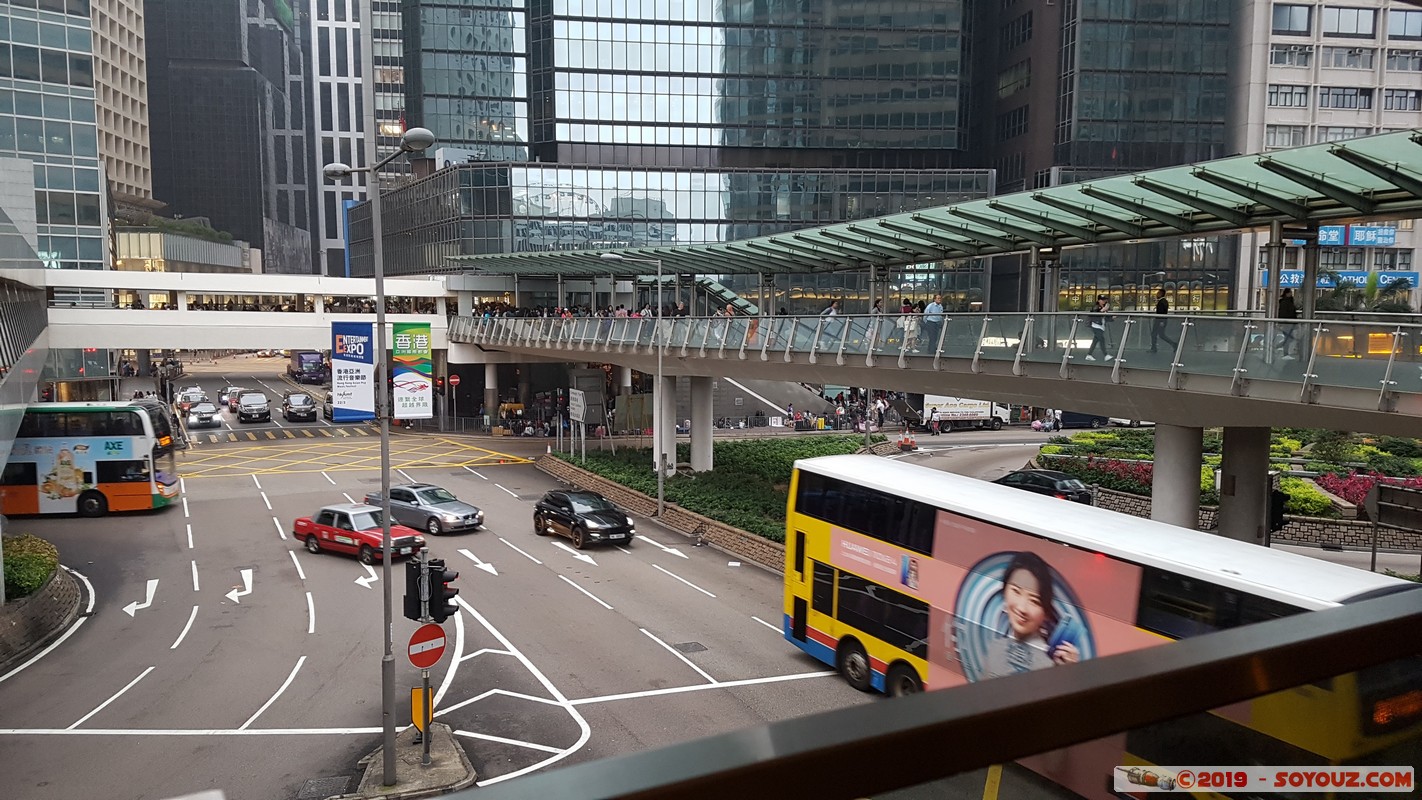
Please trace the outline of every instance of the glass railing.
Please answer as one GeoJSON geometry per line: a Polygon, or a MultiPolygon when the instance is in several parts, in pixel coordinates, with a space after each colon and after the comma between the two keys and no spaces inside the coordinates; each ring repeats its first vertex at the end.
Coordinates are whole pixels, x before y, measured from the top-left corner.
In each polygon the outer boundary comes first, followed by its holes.
{"type": "Polygon", "coordinates": [[[1422,756],[1422,641],[1414,634],[1422,622],[1422,589],[1225,630],[1115,655],[782,721],[650,751],[586,763],[450,795],[458,800],[510,800],[514,798],[658,798],[677,800],[743,797],[892,798],[1002,797],[1018,799],[1129,796],[1148,790],[1208,790],[1232,797],[1326,797],[1316,791],[1323,782],[1355,783],[1358,798],[1413,793],[1422,756]]]}
{"type": "Polygon", "coordinates": [[[1380,408],[1387,395],[1422,392],[1422,326],[1394,320],[1275,320],[1251,316],[1114,314],[1104,319],[1081,311],[1046,314],[944,314],[941,320],[918,315],[768,317],[566,318],[451,318],[450,339],[497,346],[593,352],[613,352],[664,347],[682,357],[803,361],[923,370],[977,371],[982,361],[1011,362],[1018,374],[1029,364],[1054,365],[1062,378],[1073,378],[1079,369],[1107,369],[1116,384],[1178,387],[1184,375],[1224,377],[1236,388],[1249,379],[1299,384],[1301,398],[1321,386],[1379,390],[1380,408]]]}
{"type": "Polygon", "coordinates": [[[48,324],[47,307],[44,290],[7,280],[0,280],[0,377],[6,375],[38,338],[48,324]]]}

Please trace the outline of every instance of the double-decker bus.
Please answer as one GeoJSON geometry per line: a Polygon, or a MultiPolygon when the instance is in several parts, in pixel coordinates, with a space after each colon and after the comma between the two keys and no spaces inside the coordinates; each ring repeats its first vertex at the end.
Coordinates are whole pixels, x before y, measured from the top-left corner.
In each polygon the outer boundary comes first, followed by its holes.
{"type": "Polygon", "coordinates": [[[111,403],[97,402],[31,404],[25,411],[0,482],[0,513],[11,514],[75,513],[96,518],[112,511],[131,511],[165,507],[179,495],[178,477],[172,467],[175,442],[169,416],[159,400],[111,403]],[[166,455],[169,469],[161,469],[160,459],[166,455]]]}
{"type": "MultiPolygon", "coordinates": [[[[1401,579],[872,456],[852,455],[807,459],[796,462],[788,500],[783,631],[788,641],[836,670],[857,689],[903,695],[1065,664],[1418,587],[1401,579]]],[[[1103,797],[1114,765],[1227,764],[1262,757],[1264,764],[1416,764],[1422,757],[1422,665],[1415,661],[1379,667],[1072,749],[1023,760],[1023,764],[1082,796],[1103,797]]]]}

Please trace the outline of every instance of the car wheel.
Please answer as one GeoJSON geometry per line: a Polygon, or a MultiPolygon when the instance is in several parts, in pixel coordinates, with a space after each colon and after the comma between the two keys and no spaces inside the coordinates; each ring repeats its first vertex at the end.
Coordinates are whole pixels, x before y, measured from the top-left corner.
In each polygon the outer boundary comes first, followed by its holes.
{"type": "Polygon", "coordinates": [[[923,686],[915,669],[906,663],[901,662],[896,664],[889,670],[886,680],[886,693],[892,697],[901,697],[923,691],[923,686]]]}
{"type": "Polygon", "coordinates": [[[837,659],[837,669],[849,685],[858,690],[866,692],[872,690],[872,670],[867,654],[861,644],[856,639],[848,638],[841,642],[837,659]]]}
{"type": "Polygon", "coordinates": [[[80,515],[86,517],[100,517],[106,514],[108,510],[106,497],[100,492],[91,490],[83,493],[77,499],[77,510],[80,515]]]}
{"type": "Polygon", "coordinates": [[[572,532],[572,539],[574,547],[580,550],[585,549],[587,545],[587,534],[585,530],[582,526],[575,526],[572,532]]]}
{"type": "Polygon", "coordinates": [[[312,534],[307,537],[305,541],[305,546],[308,552],[315,554],[320,553],[321,549],[317,535],[312,534]]]}
{"type": "Polygon", "coordinates": [[[1090,423],[1090,427],[1093,429],[1098,429],[1102,427],[1102,421],[1098,418],[1093,418],[1090,423]]]}
{"type": "Polygon", "coordinates": [[[536,513],[533,520],[534,530],[535,534],[541,536],[547,535],[546,524],[541,514],[536,513]]]}
{"type": "Polygon", "coordinates": [[[1002,429],[1003,425],[1002,420],[994,417],[991,427],[993,431],[998,431],[1002,429]]]}
{"type": "Polygon", "coordinates": [[[443,530],[439,519],[435,517],[431,517],[427,520],[426,531],[432,536],[437,536],[442,534],[443,530]]]}
{"type": "Polygon", "coordinates": [[[1131,420],[1129,426],[1129,427],[1134,428],[1138,428],[1142,425],[1139,420],[1131,420]]]}
{"type": "Polygon", "coordinates": [[[374,564],[376,560],[374,556],[372,548],[368,545],[362,545],[359,551],[358,556],[360,563],[368,565],[374,564]]]}

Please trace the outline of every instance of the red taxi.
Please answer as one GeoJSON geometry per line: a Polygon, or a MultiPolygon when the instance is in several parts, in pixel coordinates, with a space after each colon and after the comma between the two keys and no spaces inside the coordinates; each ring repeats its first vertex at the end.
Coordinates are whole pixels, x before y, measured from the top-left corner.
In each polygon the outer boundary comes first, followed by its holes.
{"type": "MultiPolygon", "coordinates": [[[[316,553],[326,550],[356,555],[363,564],[373,564],[383,559],[382,538],[382,513],[379,507],[361,503],[341,503],[324,506],[314,516],[298,518],[293,525],[293,536],[304,543],[309,552],[316,553]]],[[[399,524],[391,524],[391,544],[393,557],[415,555],[425,546],[425,540],[416,530],[399,524]]]]}

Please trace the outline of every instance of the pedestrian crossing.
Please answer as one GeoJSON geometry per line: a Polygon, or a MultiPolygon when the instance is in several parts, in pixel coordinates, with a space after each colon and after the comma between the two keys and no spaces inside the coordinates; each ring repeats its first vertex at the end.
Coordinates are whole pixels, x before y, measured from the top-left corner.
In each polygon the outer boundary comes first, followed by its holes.
{"type": "Polygon", "coordinates": [[[313,428],[290,428],[209,432],[189,432],[189,439],[194,444],[212,444],[290,440],[296,439],[355,438],[375,436],[379,433],[368,426],[336,426],[313,428]]]}

